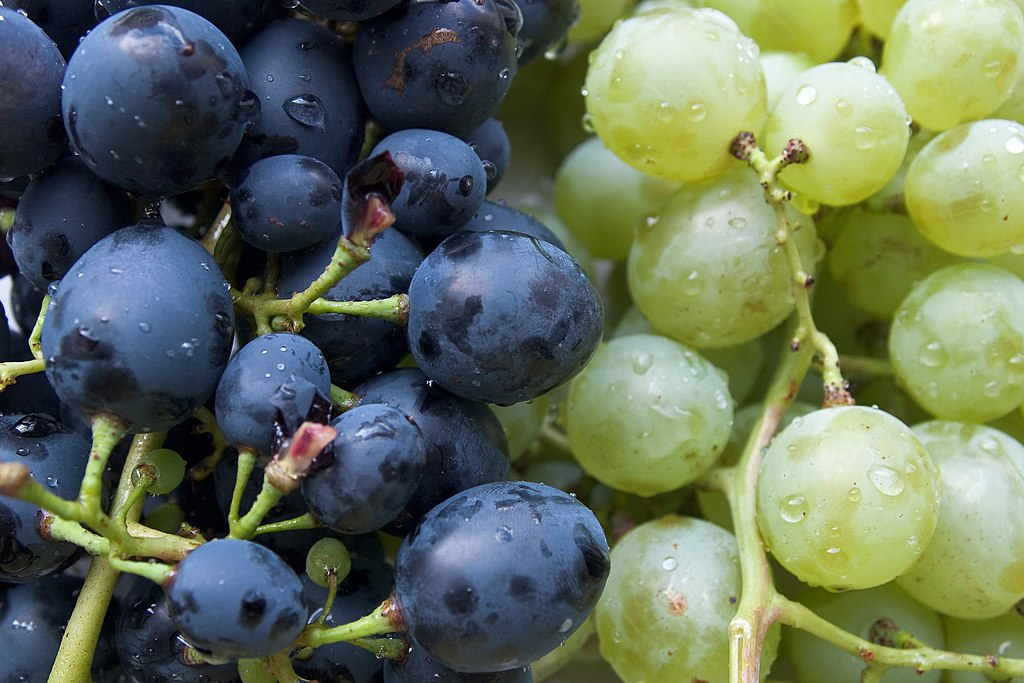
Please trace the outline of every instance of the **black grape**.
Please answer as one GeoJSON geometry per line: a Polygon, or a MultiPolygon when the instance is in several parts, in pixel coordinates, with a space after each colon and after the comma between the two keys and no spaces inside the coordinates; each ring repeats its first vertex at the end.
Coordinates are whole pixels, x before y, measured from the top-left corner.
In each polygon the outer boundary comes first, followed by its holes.
{"type": "Polygon", "coordinates": [[[311,513],[323,524],[342,533],[361,534],[377,530],[393,520],[403,509],[421,482],[426,456],[423,437],[418,427],[399,410],[388,405],[369,403],[344,412],[330,424],[339,431],[332,443],[332,459],[303,478],[301,489],[311,513]]]}
{"type": "Polygon", "coordinates": [[[431,658],[455,670],[470,672],[500,671],[524,666],[560,646],[587,617],[601,595],[610,567],[609,547],[600,524],[589,509],[569,494],[545,485],[526,482],[494,482],[463,491],[431,510],[405,539],[397,552],[395,567],[395,596],[411,637],[431,658]]]}
{"type": "Polygon", "coordinates": [[[354,60],[360,88],[371,113],[389,132],[409,128],[428,128],[459,135],[472,131],[492,115],[506,94],[517,69],[516,37],[521,21],[519,10],[510,0],[459,0],[424,2],[404,0],[394,10],[364,22],[356,38],[354,60]]]}
{"type": "Polygon", "coordinates": [[[523,27],[519,34],[521,53],[519,60],[521,66],[543,54],[549,49],[556,47],[565,40],[566,33],[578,17],[580,9],[579,0],[514,0],[523,13],[523,27]]]}
{"type": "Polygon", "coordinates": [[[71,146],[93,172],[118,187],[140,195],[155,197],[176,194],[193,188],[223,171],[241,139],[243,130],[255,104],[248,89],[250,83],[240,57],[226,36],[207,20],[188,10],[164,5],[131,8],[105,19],[84,38],[69,61],[63,84],[62,111],[71,146]]]}
{"type": "Polygon", "coordinates": [[[462,137],[472,147],[483,162],[487,179],[487,194],[494,191],[506,171],[511,160],[511,143],[502,123],[494,117],[490,117],[477,128],[462,137]]]}
{"type": "Polygon", "coordinates": [[[131,433],[166,430],[189,416],[211,396],[227,362],[233,339],[233,306],[225,281],[214,260],[198,243],[168,227],[154,224],[140,224],[115,231],[88,250],[70,269],[53,297],[42,331],[42,350],[46,363],[46,374],[61,400],[90,416],[105,412],[125,421],[131,433]]]}
{"type": "Polygon", "coordinates": [[[565,250],[564,244],[553,231],[538,219],[529,214],[507,205],[504,201],[493,202],[488,200],[483,203],[478,213],[459,230],[479,232],[493,230],[508,230],[525,234],[550,243],[559,248],[565,250]]]}
{"type": "Polygon", "coordinates": [[[505,479],[509,473],[508,446],[503,429],[492,411],[485,404],[460,398],[442,389],[416,368],[403,368],[371,378],[353,389],[363,403],[384,403],[400,410],[419,427],[425,441],[427,458],[422,481],[403,511],[384,530],[392,534],[403,535],[431,508],[458,492],[477,485],[505,479]]]}
{"type": "Polygon", "coordinates": [[[189,553],[178,565],[166,590],[170,616],[183,637],[191,644],[221,657],[259,657],[268,655],[288,646],[306,625],[306,608],[303,600],[301,582],[292,569],[270,550],[254,542],[234,539],[217,539],[204,544],[189,553]]]}
{"type": "Polygon", "coordinates": [[[233,43],[238,45],[263,23],[273,16],[274,0],[93,0],[110,15],[132,7],[160,4],[183,8],[203,16],[228,36],[233,43]]]}
{"type": "Polygon", "coordinates": [[[323,17],[337,21],[362,21],[385,12],[400,3],[402,0],[302,0],[301,5],[303,9],[323,17]]]}
{"type": "Polygon", "coordinates": [[[326,361],[317,347],[307,339],[293,333],[281,332],[259,336],[242,347],[229,361],[217,386],[215,414],[222,432],[230,444],[249,446],[264,455],[272,456],[275,417],[280,410],[290,434],[305,420],[316,397],[329,401],[330,381],[326,361]]]}
{"type": "Polygon", "coordinates": [[[458,672],[433,660],[420,646],[412,645],[402,660],[385,662],[383,683],[420,683],[424,681],[455,683],[533,683],[532,669],[528,666],[497,672],[475,673],[458,672]]]}
{"type": "Polygon", "coordinates": [[[459,232],[446,239],[422,261],[409,287],[410,309],[408,328],[410,351],[425,374],[449,391],[467,398],[505,405],[534,399],[565,382],[581,370],[597,348],[603,332],[603,309],[597,290],[573,258],[554,245],[522,233],[507,231],[459,232]]]}
{"type": "Polygon", "coordinates": [[[51,39],[33,22],[13,8],[0,6],[0,122],[0,179],[38,172],[57,159],[66,149],[66,139],[61,121],[61,82],[64,76],[65,60],[51,39]]]}
{"type": "Polygon", "coordinates": [[[67,157],[31,181],[20,199],[13,224],[7,236],[20,271],[38,289],[45,290],[51,281],[61,279],[74,262],[90,247],[107,234],[132,223],[133,208],[129,196],[104,182],[89,170],[80,157],[67,157]]]}
{"type": "Polygon", "coordinates": [[[341,197],[341,181],[333,170],[321,161],[308,156],[287,154],[258,160],[243,173],[238,185],[231,191],[231,202],[236,225],[243,239],[260,249],[273,252],[283,252],[303,249],[328,240],[336,239],[340,233],[341,197]]]}
{"type": "MultiPolygon", "coordinates": [[[[343,387],[349,387],[382,371],[392,369],[408,352],[404,328],[388,321],[368,317],[339,314],[304,315],[306,326],[300,333],[321,348],[329,366],[332,382],[343,387]]],[[[377,237],[371,249],[371,260],[359,266],[326,293],[323,298],[333,301],[368,301],[407,292],[414,272],[425,254],[413,240],[396,230],[387,229],[377,237]]],[[[278,283],[279,296],[287,297],[296,291],[302,291],[321,273],[333,254],[335,246],[332,242],[305,250],[283,254],[281,261],[281,273],[278,283]]]]}
{"type": "Polygon", "coordinates": [[[4,0],[4,5],[9,8],[23,12],[55,42],[65,60],[68,59],[78,45],[79,41],[97,22],[95,11],[95,0],[4,0]]]}
{"type": "Polygon", "coordinates": [[[163,683],[167,681],[177,681],[183,683],[234,683],[239,680],[236,663],[215,665],[207,664],[188,664],[184,656],[187,645],[179,634],[169,615],[164,591],[156,584],[144,579],[137,579],[125,596],[115,625],[115,644],[123,672],[132,683],[163,683]]]}
{"type": "Polygon", "coordinates": [[[366,113],[357,85],[350,54],[339,36],[312,22],[293,18],[275,22],[254,35],[241,49],[242,58],[251,80],[251,88],[260,103],[260,114],[247,129],[232,165],[232,176],[262,158],[284,154],[300,154],[316,158],[329,166],[339,177],[343,177],[358,158],[363,141],[366,113]]]}
{"type": "MultiPolygon", "coordinates": [[[[21,463],[28,467],[33,478],[56,495],[69,500],[77,496],[90,450],[90,443],[45,413],[7,415],[0,418],[0,462],[21,463]]],[[[11,498],[0,497],[0,582],[29,582],[64,568],[80,555],[80,549],[72,543],[49,541],[38,534],[38,509],[32,504],[11,498]]]]}
{"type": "Polygon", "coordinates": [[[30,280],[19,273],[12,278],[11,291],[12,314],[17,327],[26,337],[30,335],[40,312],[45,291],[35,286],[30,280]]]}
{"type": "Polygon", "coordinates": [[[404,176],[400,192],[390,206],[396,217],[395,227],[409,234],[420,236],[430,236],[450,234],[468,221],[479,209],[485,197],[487,178],[482,160],[465,141],[443,132],[416,128],[398,131],[380,140],[371,152],[371,156],[388,152],[404,176]]]}

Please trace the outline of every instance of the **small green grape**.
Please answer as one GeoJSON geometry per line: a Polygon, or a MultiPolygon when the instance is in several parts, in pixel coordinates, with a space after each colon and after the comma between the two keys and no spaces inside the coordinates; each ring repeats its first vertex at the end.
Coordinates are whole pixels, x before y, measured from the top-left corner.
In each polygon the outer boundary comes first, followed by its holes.
{"type": "MultiPolygon", "coordinates": [[[[156,472],[156,479],[147,492],[152,495],[162,495],[174,491],[181,483],[184,477],[186,466],[184,459],[176,452],[170,449],[160,448],[147,452],[141,460],[141,464],[152,466],[156,472]]],[[[137,481],[138,476],[136,471],[133,475],[133,483],[137,481]]]]}
{"type": "Polygon", "coordinates": [[[306,572],[312,582],[321,587],[328,587],[328,576],[334,574],[339,582],[345,579],[351,569],[351,560],[349,552],[343,543],[335,538],[327,537],[319,540],[310,547],[306,559],[306,572]]]}

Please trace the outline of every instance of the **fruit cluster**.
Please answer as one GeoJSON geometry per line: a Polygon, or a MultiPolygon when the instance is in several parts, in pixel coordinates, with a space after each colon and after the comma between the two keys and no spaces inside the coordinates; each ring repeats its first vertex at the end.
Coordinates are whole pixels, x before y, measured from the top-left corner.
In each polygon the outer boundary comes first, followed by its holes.
{"type": "Polygon", "coordinates": [[[273,0],[0,0],[0,258],[18,330],[0,330],[0,673],[2,681],[486,682],[577,681],[753,683],[773,675],[800,681],[1024,679],[1024,204],[1024,2],[1014,0],[273,0]]]}

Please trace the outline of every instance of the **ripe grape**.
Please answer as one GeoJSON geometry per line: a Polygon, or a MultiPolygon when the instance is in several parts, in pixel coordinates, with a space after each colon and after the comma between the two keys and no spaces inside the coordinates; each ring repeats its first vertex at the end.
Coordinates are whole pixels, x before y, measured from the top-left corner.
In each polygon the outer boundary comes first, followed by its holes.
{"type": "MultiPolygon", "coordinates": [[[[955,651],[983,655],[993,655],[1000,658],[1005,657],[1024,658],[1024,618],[1015,610],[1004,615],[986,620],[948,618],[944,620],[948,647],[955,651]]],[[[992,679],[980,672],[958,671],[950,671],[946,673],[946,683],[986,683],[992,679]]],[[[1008,683],[1021,683],[1022,677],[1009,678],[1008,683]]]]}
{"type": "Polygon", "coordinates": [[[806,583],[834,590],[879,586],[910,570],[932,538],[939,515],[938,472],[921,442],[899,420],[879,410],[860,406],[840,406],[823,409],[796,419],[775,437],[765,454],[757,482],[757,520],[768,549],[785,568],[806,583]]]}

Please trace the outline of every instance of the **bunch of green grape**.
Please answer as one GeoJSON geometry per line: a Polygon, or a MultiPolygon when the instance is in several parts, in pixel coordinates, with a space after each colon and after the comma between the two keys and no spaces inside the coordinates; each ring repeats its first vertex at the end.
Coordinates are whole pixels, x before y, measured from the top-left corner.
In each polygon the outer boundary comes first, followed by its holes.
{"type": "Polygon", "coordinates": [[[522,471],[574,489],[598,512],[613,540],[612,573],[592,626],[534,674],[537,680],[641,683],[687,681],[792,680],[800,683],[872,680],[1024,681],[1024,610],[1024,97],[1024,3],[1013,0],[582,0],[580,17],[562,53],[523,70],[505,106],[505,123],[521,154],[513,164],[508,201],[538,213],[603,282],[609,331],[590,364],[533,419],[534,441],[515,463],[522,471]],[[737,659],[737,642],[757,643],[737,659]]]}

